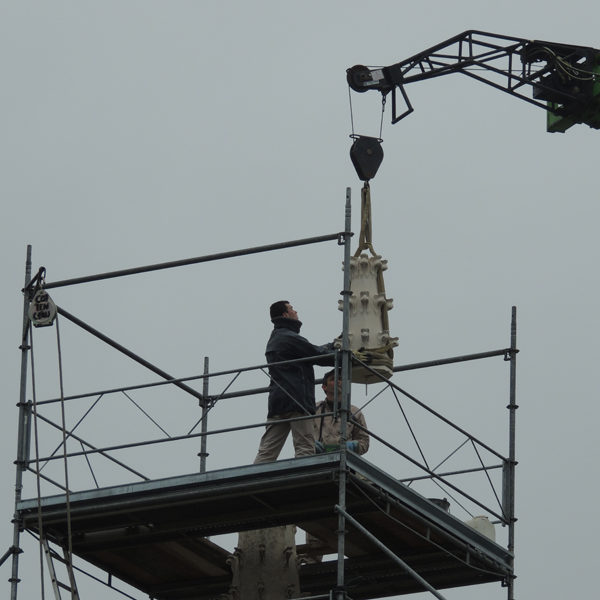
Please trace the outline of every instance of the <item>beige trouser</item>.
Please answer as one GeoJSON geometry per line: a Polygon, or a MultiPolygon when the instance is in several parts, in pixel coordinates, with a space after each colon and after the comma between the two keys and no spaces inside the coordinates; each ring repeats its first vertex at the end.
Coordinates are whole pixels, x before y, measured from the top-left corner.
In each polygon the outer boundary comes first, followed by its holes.
{"type": "Polygon", "coordinates": [[[261,439],[258,452],[254,462],[255,463],[271,462],[277,460],[280,452],[287,438],[289,431],[291,430],[296,457],[315,454],[313,423],[311,419],[307,419],[299,421],[279,423],[278,420],[307,416],[299,412],[289,412],[269,418],[266,430],[261,439]]]}

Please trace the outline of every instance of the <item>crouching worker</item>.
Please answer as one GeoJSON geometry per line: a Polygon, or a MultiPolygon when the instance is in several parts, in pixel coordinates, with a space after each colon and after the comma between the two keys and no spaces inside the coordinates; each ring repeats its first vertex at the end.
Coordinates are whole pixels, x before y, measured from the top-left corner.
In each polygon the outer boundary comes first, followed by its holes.
{"type": "MultiPolygon", "coordinates": [[[[322,387],[325,394],[325,400],[319,402],[316,408],[316,417],[313,422],[316,452],[333,451],[339,449],[341,433],[341,418],[334,419],[333,415],[326,416],[325,413],[333,412],[335,389],[337,383],[338,398],[341,398],[341,377],[335,382],[335,370],[326,373],[323,378],[322,387]]],[[[347,424],[346,435],[347,439],[346,444],[347,449],[361,455],[367,452],[369,445],[369,436],[367,432],[355,425],[355,423],[366,429],[366,422],[364,416],[356,406],[350,405],[351,416],[347,424]]]]}
{"type": "MultiPolygon", "coordinates": [[[[326,373],[323,378],[322,387],[326,399],[318,403],[316,410],[316,417],[313,421],[316,452],[334,451],[340,448],[341,426],[341,420],[339,416],[335,421],[333,416],[323,414],[333,412],[335,389],[337,384],[338,398],[341,398],[341,378],[336,379],[334,370],[326,373]]],[[[350,405],[351,416],[347,423],[346,435],[347,439],[346,446],[351,451],[361,455],[367,452],[369,445],[369,436],[367,432],[357,427],[355,423],[366,429],[366,421],[362,413],[356,406],[350,405]]],[[[301,558],[303,562],[308,563],[321,562],[323,545],[319,539],[306,532],[306,551],[301,558]]]]}

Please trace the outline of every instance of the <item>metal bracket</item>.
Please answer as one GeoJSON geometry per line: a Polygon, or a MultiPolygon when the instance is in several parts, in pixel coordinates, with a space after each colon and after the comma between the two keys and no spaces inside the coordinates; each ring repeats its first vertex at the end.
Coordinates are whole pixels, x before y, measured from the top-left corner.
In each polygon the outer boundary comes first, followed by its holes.
{"type": "Polygon", "coordinates": [[[23,551],[22,549],[14,545],[10,547],[0,559],[0,565],[1,565],[12,555],[20,554],[24,552],[23,551]]]}
{"type": "Polygon", "coordinates": [[[337,238],[337,244],[340,245],[344,245],[346,241],[346,237],[353,237],[353,232],[339,232],[337,238]]]}
{"type": "Polygon", "coordinates": [[[414,110],[407,95],[403,85],[399,84],[397,86],[401,93],[406,105],[406,109],[403,113],[398,116],[397,113],[396,88],[392,88],[392,124],[395,124],[402,119],[411,114],[414,110]]]}

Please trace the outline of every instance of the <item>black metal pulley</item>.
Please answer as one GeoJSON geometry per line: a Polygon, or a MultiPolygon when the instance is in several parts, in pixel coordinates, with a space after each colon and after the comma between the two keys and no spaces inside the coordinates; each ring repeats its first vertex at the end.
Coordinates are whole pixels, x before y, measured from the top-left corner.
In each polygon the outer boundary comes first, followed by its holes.
{"type": "Polygon", "coordinates": [[[347,81],[350,87],[355,91],[361,93],[369,90],[369,84],[372,80],[371,70],[367,67],[362,65],[355,65],[347,70],[347,81]]]}
{"type": "Polygon", "coordinates": [[[350,150],[350,158],[361,181],[368,181],[374,177],[383,159],[384,154],[381,144],[382,140],[378,138],[357,135],[353,135],[354,141],[350,150]]]}

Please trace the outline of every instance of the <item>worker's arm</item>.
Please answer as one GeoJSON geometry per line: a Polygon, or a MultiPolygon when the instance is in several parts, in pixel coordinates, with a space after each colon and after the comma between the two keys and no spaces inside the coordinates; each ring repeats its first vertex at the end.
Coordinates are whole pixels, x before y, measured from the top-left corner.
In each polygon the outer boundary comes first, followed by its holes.
{"type": "Polygon", "coordinates": [[[289,341],[288,350],[290,358],[302,358],[315,357],[314,364],[325,366],[331,366],[335,364],[335,356],[332,355],[335,351],[332,342],[321,346],[312,344],[305,338],[300,335],[289,341]]]}
{"type": "MultiPolygon", "coordinates": [[[[368,433],[357,427],[352,427],[351,439],[358,443],[357,453],[361,455],[368,451],[370,441],[368,433]]],[[[366,429],[366,421],[364,415],[359,411],[352,414],[352,420],[366,429]]]]}

